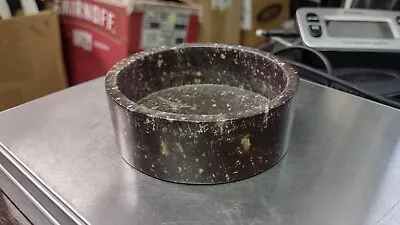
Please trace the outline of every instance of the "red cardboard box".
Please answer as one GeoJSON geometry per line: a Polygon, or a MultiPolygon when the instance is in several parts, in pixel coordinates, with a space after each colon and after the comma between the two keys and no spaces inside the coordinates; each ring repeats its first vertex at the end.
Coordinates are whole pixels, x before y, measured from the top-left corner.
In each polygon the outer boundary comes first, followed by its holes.
{"type": "Polygon", "coordinates": [[[164,45],[171,45],[186,42],[197,42],[199,24],[198,19],[199,12],[198,8],[180,4],[157,1],[143,1],[127,0],[123,1],[77,0],[56,0],[54,5],[60,16],[64,51],[67,69],[71,86],[103,75],[120,60],[132,54],[144,49],[164,45]]]}

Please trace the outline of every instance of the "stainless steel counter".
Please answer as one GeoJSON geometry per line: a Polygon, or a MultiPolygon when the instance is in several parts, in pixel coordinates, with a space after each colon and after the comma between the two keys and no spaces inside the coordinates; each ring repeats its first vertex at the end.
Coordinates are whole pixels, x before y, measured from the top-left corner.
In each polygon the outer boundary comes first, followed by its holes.
{"type": "Polygon", "coordinates": [[[0,141],[9,149],[0,149],[0,186],[32,220],[42,224],[154,224],[177,225],[224,224],[345,225],[365,224],[396,225],[400,223],[400,111],[314,84],[302,82],[297,97],[297,108],[290,149],[284,160],[270,170],[258,176],[239,182],[221,185],[208,186],[182,185],[165,182],[151,178],[129,167],[120,157],[113,133],[102,79],[98,79],[7,111],[0,114],[0,141]]]}

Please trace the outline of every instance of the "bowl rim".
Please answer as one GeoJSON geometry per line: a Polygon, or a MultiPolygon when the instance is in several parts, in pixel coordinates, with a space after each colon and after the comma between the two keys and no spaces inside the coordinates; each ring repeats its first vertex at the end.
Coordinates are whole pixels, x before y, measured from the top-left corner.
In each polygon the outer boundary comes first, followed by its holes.
{"type": "Polygon", "coordinates": [[[131,112],[135,112],[150,117],[164,119],[171,121],[200,122],[210,122],[231,120],[250,117],[262,114],[268,114],[269,110],[276,108],[284,104],[292,98],[297,91],[299,80],[297,73],[291,66],[284,62],[274,55],[268,52],[249,47],[238,45],[232,45],[209,43],[203,43],[187,44],[188,43],[171,46],[162,46],[145,50],[126,58],[119,62],[106,74],[105,81],[105,87],[107,95],[120,106],[131,112]],[[287,80],[285,88],[273,99],[269,101],[268,106],[263,106],[255,107],[245,111],[241,112],[208,115],[192,114],[183,114],[167,112],[151,109],[141,105],[136,102],[131,100],[125,96],[119,88],[117,80],[121,72],[131,65],[135,60],[140,60],[147,56],[161,53],[166,51],[186,49],[187,48],[217,48],[229,50],[245,51],[263,57],[277,65],[283,72],[286,76],[287,80]]]}

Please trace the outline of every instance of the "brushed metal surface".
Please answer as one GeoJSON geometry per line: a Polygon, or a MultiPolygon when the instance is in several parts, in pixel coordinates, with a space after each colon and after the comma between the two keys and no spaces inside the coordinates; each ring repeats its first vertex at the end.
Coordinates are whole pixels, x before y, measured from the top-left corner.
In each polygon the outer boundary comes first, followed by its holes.
{"type": "Polygon", "coordinates": [[[0,140],[23,162],[88,223],[93,224],[237,224],[259,224],[334,225],[375,224],[394,225],[400,223],[400,111],[327,88],[302,81],[297,98],[297,108],[291,144],[286,157],[276,166],[264,173],[246,180],[228,184],[207,186],[173,184],[152,178],[133,169],[121,159],[114,137],[102,79],[98,79],[5,112],[0,114],[0,140]]]}
{"type": "Polygon", "coordinates": [[[3,190],[13,202],[33,224],[47,225],[45,224],[66,225],[71,224],[78,225],[87,224],[80,218],[58,198],[56,194],[51,190],[41,181],[39,177],[34,176],[29,168],[24,165],[18,158],[1,143],[0,144],[0,186],[3,190]]]}

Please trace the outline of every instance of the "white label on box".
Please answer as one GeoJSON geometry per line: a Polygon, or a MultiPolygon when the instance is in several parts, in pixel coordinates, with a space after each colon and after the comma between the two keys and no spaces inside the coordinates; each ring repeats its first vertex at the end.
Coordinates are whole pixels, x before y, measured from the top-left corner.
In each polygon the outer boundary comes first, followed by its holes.
{"type": "Polygon", "coordinates": [[[150,48],[165,45],[173,45],[182,43],[186,41],[187,34],[189,21],[189,14],[178,10],[162,9],[149,9],[144,12],[141,35],[140,48],[143,49],[150,48]]]}
{"type": "Polygon", "coordinates": [[[77,29],[75,29],[72,31],[73,35],[73,44],[78,47],[82,47],[84,49],[88,51],[92,51],[93,42],[93,38],[92,34],[86,31],[77,29]]]}
{"type": "Polygon", "coordinates": [[[107,51],[107,53],[110,49],[109,45],[106,44],[102,42],[98,41],[94,41],[93,46],[98,49],[100,49],[104,51],[107,51]]]}
{"type": "Polygon", "coordinates": [[[241,29],[244,30],[251,30],[252,28],[252,0],[243,0],[242,10],[241,19],[241,29]]]}
{"type": "Polygon", "coordinates": [[[211,8],[214,10],[214,9],[218,9],[222,11],[229,7],[231,4],[231,0],[212,0],[211,8]]]}

